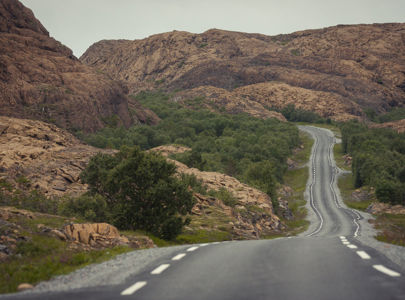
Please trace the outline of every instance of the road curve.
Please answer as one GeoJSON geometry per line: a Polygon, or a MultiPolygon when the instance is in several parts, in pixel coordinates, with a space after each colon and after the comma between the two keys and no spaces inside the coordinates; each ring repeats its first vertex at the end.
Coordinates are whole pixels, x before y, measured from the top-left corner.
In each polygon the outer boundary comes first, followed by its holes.
{"type": "MultiPolygon", "coordinates": [[[[359,225],[360,215],[344,206],[337,195],[336,178],[337,169],[334,164],[332,150],[334,139],[330,132],[312,127],[301,127],[300,129],[309,132],[315,139],[310,162],[310,177],[307,190],[309,217],[312,222],[307,232],[298,237],[282,238],[271,240],[237,241],[183,246],[163,251],[140,270],[136,268],[136,253],[150,253],[134,251],[125,264],[127,270],[133,264],[134,272],[114,284],[105,283],[99,286],[85,287],[61,292],[56,289],[36,293],[32,292],[3,297],[13,299],[194,299],[366,299],[405,299],[405,280],[400,267],[389,260],[380,252],[363,244],[356,238],[362,234],[362,229],[359,225]]],[[[69,277],[64,288],[71,286],[76,279],[86,282],[82,274],[79,278],[69,277]]],[[[91,278],[93,269],[99,278],[104,273],[90,266],[85,273],[91,278]]],[[[118,268],[115,272],[117,277],[121,274],[118,268]]],[[[113,264],[113,259],[106,266],[113,264]]]]}
{"type": "Polygon", "coordinates": [[[337,184],[336,184],[338,169],[335,164],[333,153],[333,146],[336,140],[331,131],[311,126],[299,126],[300,129],[310,134],[314,138],[314,143],[309,164],[309,181],[307,185],[306,195],[310,213],[316,215],[316,218],[312,218],[311,225],[305,235],[308,236],[322,236],[326,237],[347,236],[357,237],[360,233],[360,227],[359,222],[362,218],[360,214],[354,210],[347,208],[341,201],[337,194],[337,184]]]}

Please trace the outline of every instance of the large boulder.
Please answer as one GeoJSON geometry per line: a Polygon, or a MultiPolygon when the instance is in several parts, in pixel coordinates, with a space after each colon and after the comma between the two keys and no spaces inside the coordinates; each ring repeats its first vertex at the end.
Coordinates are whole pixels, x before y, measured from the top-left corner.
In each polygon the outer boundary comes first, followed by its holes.
{"type": "Polygon", "coordinates": [[[125,236],[121,236],[117,228],[112,225],[105,223],[94,223],[90,224],[73,224],[67,225],[63,228],[63,232],[66,236],[68,240],[88,245],[92,247],[98,247],[102,248],[115,246],[120,245],[128,244],[129,240],[125,236]]]}

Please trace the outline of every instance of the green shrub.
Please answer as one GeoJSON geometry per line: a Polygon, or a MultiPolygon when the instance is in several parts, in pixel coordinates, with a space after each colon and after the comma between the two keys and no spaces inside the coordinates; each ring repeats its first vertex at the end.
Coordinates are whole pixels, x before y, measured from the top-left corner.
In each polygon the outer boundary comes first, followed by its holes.
{"type": "Polygon", "coordinates": [[[401,134],[389,129],[369,129],[364,125],[357,122],[350,122],[341,125],[342,139],[342,148],[345,153],[349,153],[353,157],[352,168],[354,180],[353,184],[357,188],[364,186],[372,186],[376,188],[376,196],[379,201],[395,204],[405,204],[405,167],[405,134],[401,134]]]}
{"type": "Polygon", "coordinates": [[[71,217],[78,217],[93,222],[110,222],[110,218],[109,212],[105,198],[98,194],[90,195],[92,194],[85,194],[75,198],[71,197],[67,197],[61,200],[58,209],[58,214],[71,217]]]}
{"type": "Polygon", "coordinates": [[[105,199],[110,213],[112,223],[121,229],[140,229],[145,230],[165,239],[172,239],[181,232],[183,225],[187,224],[188,220],[181,217],[191,212],[193,204],[192,193],[188,190],[187,186],[175,177],[175,165],[166,162],[165,158],[157,154],[143,152],[137,147],[132,148],[122,148],[120,152],[114,155],[99,154],[93,157],[81,175],[82,180],[90,185],[92,195],[100,194],[105,199]]]}

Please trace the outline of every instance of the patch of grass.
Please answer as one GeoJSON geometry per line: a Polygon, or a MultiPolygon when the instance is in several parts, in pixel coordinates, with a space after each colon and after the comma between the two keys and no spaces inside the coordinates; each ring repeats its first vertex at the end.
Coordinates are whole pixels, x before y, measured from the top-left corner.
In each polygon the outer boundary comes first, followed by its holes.
{"type": "Polygon", "coordinates": [[[375,227],[380,230],[379,234],[376,237],[377,240],[384,242],[398,245],[405,246],[405,215],[382,214],[377,217],[375,221],[375,227]]]}
{"type": "Polygon", "coordinates": [[[336,164],[340,169],[350,171],[350,167],[346,165],[343,156],[344,154],[342,149],[342,145],[341,143],[339,144],[335,144],[333,149],[334,153],[334,157],[336,164]]]}
{"type": "MultiPolygon", "coordinates": [[[[300,167],[295,169],[289,170],[284,174],[284,183],[293,189],[293,194],[288,199],[289,203],[289,207],[295,217],[291,220],[282,219],[287,226],[287,231],[282,235],[284,236],[295,235],[306,230],[310,223],[306,220],[307,212],[305,206],[306,202],[304,198],[304,194],[308,177],[308,167],[300,167]]],[[[309,160],[313,143],[313,139],[306,133],[300,131],[300,139],[304,148],[291,157],[292,160],[296,161],[301,165],[306,164],[309,160]]]]}
{"type": "Polygon", "coordinates": [[[231,191],[228,191],[228,190],[224,188],[220,188],[218,191],[212,190],[208,191],[208,194],[220,200],[226,205],[231,207],[235,207],[238,202],[238,201],[231,191]]]}
{"type": "Polygon", "coordinates": [[[178,245],[179,243],[175,241],[170,241],[161,239],[148,232],[140,230],[133,231],[127,230],[125,231],[120,231],[120,233],[128,237],[133,236],[146,236],[150,238],[154,243],[157,247],[165,247],[178,245]]]}
{"type": "Polygon", "coordinates": [[[193,231],[192,231],[181,234],[177,237],[177,241],[181,243],[191,244],[198,243],[214,242],[219,241],[230,240],[232,237],[231,233],[229,232],[218,230],[208,230],[201,229],[193,231]]]}
{"type": "Polygon", "coordinates": [[[343,200],[346,205],[351,208],[360,210],[365,211],[367,208],[375,199],[373,196],[373,198],[362,201],[358,201],[354,200],[352,194],[355,190],[354,186],[353,185],[353,176],[350,172],[345,174],[341,175],[338,180],[338,187],[340,191],[343,200]]]}
{"type": "Polygon", "coordinates": [[[120,246],[110,249],[87,251],[74,251],[67,249],[67,244],[55,238],[38,235],[31,236],[31,241],[18,243],[15,255],[11,256],[7,261],[0,263],[0,293],[7,293],[16,292],[17,288],[20,283],[26,283],[35,284],[43,280],[47,280],[56,275],[66,274],[74,270],[85,266],[92,263],[98,263],[110,259],[116,255],[133,250],[125,246],[120,246]]]}
{"type": "Polygon", "coordinates": [[[300,131],[299,135],[301,142],[304,147],[304,148],[295,154],[292,158],[295,161],[302,165],[307,163],[309,159],[311,152],[313,141],[313,140],[308,133],[300,131]]]}

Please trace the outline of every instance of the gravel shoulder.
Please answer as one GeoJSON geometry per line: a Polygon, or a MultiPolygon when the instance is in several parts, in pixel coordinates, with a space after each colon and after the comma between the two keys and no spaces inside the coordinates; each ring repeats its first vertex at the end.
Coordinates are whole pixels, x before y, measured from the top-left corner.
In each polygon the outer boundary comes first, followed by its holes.
{"type": "MultiPolygon", "coordinates": [[[[169,257],[191,246],[189,245],[178,246],[137,250],[123,254],[117,256],[111,260],[102,263],[90,265],[66,275],[57,276],[50,280],[39,283],[34,289],[20,293],[14,294],[15,295],[50,292],[70,291],[74,289],[86,288],[100,286],[106,286],[122,284],[130,277],[138,274],[150,269],[152,264],[156,263],[156,261],[165,257],[169,257]]],[[[11,297],[11,293],[2,296],[11,297]]]]}

